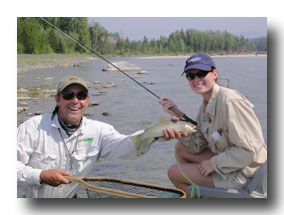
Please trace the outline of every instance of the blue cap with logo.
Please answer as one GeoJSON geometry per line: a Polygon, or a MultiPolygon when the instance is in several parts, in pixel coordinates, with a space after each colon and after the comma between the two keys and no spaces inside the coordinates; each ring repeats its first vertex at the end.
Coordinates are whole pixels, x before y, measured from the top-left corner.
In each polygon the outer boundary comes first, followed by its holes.
{"type": "Polygon", "coordinates": [[[197,69],[205,71],[207,71],[211,70],[212,67],[216,68],[216,66],[214,62],[211,57],[205,54],[198,53],[193,55],[186,60],[186,64],[184,68],[184,73],[183,71],[182,75],[187,71],[191,69],[197,69]]]}

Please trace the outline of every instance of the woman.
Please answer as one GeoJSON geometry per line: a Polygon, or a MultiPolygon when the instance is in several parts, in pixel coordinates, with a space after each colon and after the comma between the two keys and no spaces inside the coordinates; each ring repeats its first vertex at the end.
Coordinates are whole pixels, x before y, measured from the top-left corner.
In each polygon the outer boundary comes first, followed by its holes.
{"type": "MultiPolygon", "coordinates": [[[[253,110],[253,105],[242,95],[237,91],[220,86],[217,82],[218,72],[214,62],[208,55],[202,54],[193,54],[186,62],[183,74],[185,73],[192,90],[203,97],[203,102],[200,108],[197,118],[198,128],[198,132],[189,135],[180,139],[175,148],[178,161],[183,171],[195,184],[212,187],[227,188],[242,188],[250,181],[256,171],[267,159],[267,149],[264,141],[260,124],[253,110]]],[[[173,165],[168,171],[169,178],[176,187],[185,191],[190,183],[181,173],[177,166],[173,165]]],[[[163,97],[160,102],[166,112],[174,116],[177,115],[169,108],[173,107],[177,108],[173,101],[163,97]]]]}

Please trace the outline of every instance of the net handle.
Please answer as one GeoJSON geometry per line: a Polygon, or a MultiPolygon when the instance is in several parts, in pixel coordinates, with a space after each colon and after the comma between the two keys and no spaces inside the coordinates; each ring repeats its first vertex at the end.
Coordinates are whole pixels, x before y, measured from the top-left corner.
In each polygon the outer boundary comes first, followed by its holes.
{"type": "Polygon", "coordinates": [[[128,183],[136,185],[146,186],[154,188],[162,189],[171,191],[180,193],[181,195],[180,199],[181,198],[186,198],[186,194],[183,190],[175,188],[165,186],[155,185],[147,183],[138,182],[136,181],[124,180],[115,178],[107,177],[95,176],[97,177],[85,177],[82,179],[86,179],[103,180],[113,180],[122,183],[128,183]]]}
{"type": "MultiPolygon", "coordinates": [[[[123,197],[140,198],[154,198],[154,197],[137,194],[127,192],[105,188],[100,187],[88,184],[87,182],[83,181],[83,179],[87,179],[85,177],[69,176],[63,176],[69,181],[78,183],[82,186],[90,190],[107,194],[110,194],[119,196],[123,197]]],[[[95,179],[94,177],[93,179],[95,179]]]]}

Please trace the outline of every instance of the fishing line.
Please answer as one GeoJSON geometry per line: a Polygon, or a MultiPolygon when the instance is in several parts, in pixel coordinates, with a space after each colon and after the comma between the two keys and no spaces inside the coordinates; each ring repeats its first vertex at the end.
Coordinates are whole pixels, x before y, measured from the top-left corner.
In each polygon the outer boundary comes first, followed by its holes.
{"type": "Polygon", "coordinates": [[[113,64],[101,55],[83,44],[84,43],[80,42],[71,35],[58,28],[58,27],[53,24],[45,19],[41,17],[39,18],[42,20],[53,27],[54,28],[76,43],[83,49],[88,52],[88,53],[94,57],[96,57],[96,56],[102,59],[112,66],[125,75],[133,81],[139,85],[150,93],[157,98],[160,99],[160,97],[150,90],[143,85],[127,74],[119,68],[113,64]]]}
{"type": "Polygon", "coordinates": [[[129,86],[130,86],[135,89],[147,96],[149,96],[155,98],[156,98],[153,94],[149,94],[137,87],[135,85],[124,79],[122,80],[129,86]]]}
{"type": "MultiPolygon", "coordinates": [[[[93,50],[89,48],[81,42],[79,41],[71,35],[65,32],[50,22],[45,19],[41,17],[38,17],[42,20],[70,39],[80,46],[80,47],[92,56],[96,58],[97,57],[98,57],[105,61],[126,76],[150,93],[153,96],[159,99],[161,98],[143,85],[127,74],[119,68],[113,64],[101,55],[93,50]]],[[[199,199],[200,196],[200,193],[198,185],[197,185],[189,178],[186,175],[181,168],[175,151],[176,162],[177,160],[177,165],[179,169],[182,174],[186,179],[188,181],[192,184],[191,197],[192,198],[194,198],[194,187],[197,191],[197,195],[199,199]]],[[[195,125],[197,125],[197,123],[184,114],[183,117],[183,118],[192,123],[195,125]]],[[[132,84],[126,81],[129,85],[142,92],[141,90],[136,87],[132,84]]],[[[144,90],[143,93],[145,93],[144,90]]]]}
{"type": "Polygon", "coordinates": [[[226,78],[222,78],[218,77],[217,80],[224,80],[228,82],[227,86],[225,87],[230,88],[230,80],[226,78]]]}
{"type": "MultiPolygon", "coordinates": [[[[115,68],[120,72],[126,76],[140,86],[150,93],[150,94],[159,99],[161,98],[143,85],[127,74],[115,65],[109,61],[101,55],[93,50],[89,48],[81,42],[79,41],[71,35],[65,32],[50,22],[45,19],[41,17],[38,17],[42,20],[51,26],[64,35],[68,38],[75,42],[77,44],[84,50],[92,56],[96,58],[97,57],[101,58],[103,60],[115,68]]],[[[189,122],[195,125],[197,125],[197,122],[196,122],[187,116],[186,114],[182,113],[184,119],[189,122]]]]}
{"type": "Polygon", "coordinates": [[[177,154],[175,149],[175,155],[177,166],[183,176],[192,186],[190,197],[190,198],[194,198],[195,196],[195,188],[197,192],[197,197],[200,198],[200,190],[197,184],[196,184],[185,174],[180,165],[177,155],[177,154]]]}

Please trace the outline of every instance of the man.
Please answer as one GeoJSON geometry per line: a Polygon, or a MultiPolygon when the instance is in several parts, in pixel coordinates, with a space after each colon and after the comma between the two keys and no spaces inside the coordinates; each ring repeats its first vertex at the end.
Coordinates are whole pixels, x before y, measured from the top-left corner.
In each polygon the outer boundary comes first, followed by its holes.
{"type": "MultiPolygon", "coordinates": [[[[141,146],[133,141],[131,137],[144,132],[139,131],[131,135],[123,135],[117,132],[111,125],[83,117],[89,101],[88,88],[84,80],[75,76],[71,76],[63,79],[58,85],[56,98],[56,107],[52,114],[45,114],[31,118],[19,126],[18,131],[17,164],[17,173],[18,197],[37,198],[70,198],[75,196],[79,189],[79,184],[71,183],[64,176],[72,175],[77,176],[85,176],[89,175],[95,162],[101,158],[113,158],[134,159],[148,151],[150,147],[151,143],[141,146]]],[[[180,134],[176,131],[168,130],[164,130],[164,139],[181,138],[180,134]]]]}

